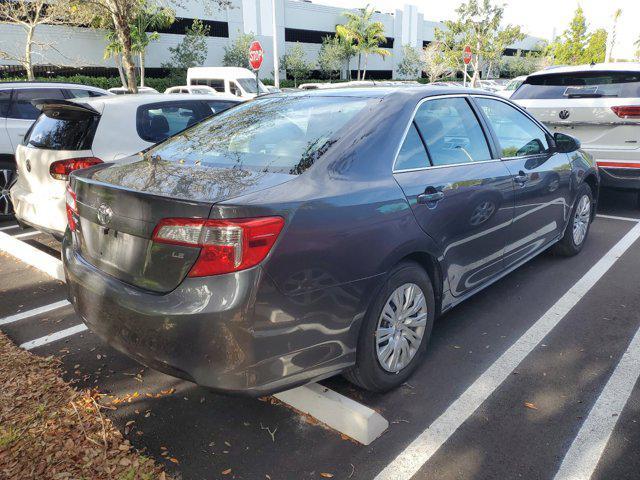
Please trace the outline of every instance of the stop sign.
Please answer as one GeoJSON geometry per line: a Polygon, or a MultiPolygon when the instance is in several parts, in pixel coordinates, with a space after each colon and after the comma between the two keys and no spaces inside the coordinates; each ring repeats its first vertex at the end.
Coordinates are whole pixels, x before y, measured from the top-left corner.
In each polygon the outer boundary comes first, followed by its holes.
{"type": "Polygon", "coordinates": [[[249,51],[249,60],[251,67],[255,70],[259,70],[263,61],[263,50],[261,45],[259,41],[253,41],[250,46],[249,51]]]}
{"type": "Polygon", "coordinates": [[[472,51],[470,46],[468,45],[466,46],[465,47],[463,53],[463,59],[464,63],[468,65],[471,62],[472,58],[472,51]]]}

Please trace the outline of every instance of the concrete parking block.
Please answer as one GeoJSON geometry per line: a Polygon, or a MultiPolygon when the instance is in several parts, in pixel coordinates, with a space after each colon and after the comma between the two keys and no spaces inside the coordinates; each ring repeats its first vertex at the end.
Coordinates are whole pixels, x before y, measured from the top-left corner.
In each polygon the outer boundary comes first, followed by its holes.
{"type": "Polygon", "coordinates": [[[376,411],[321,385],[314,383],[289,390],[273,395],[279,400],[302,412],[312,416],[328,426],[344,434],[365,445],[369,445],[388,428],[389,422],[376,411]]]}
{"type": "Polygon", "coordinates": [[[25,263],[41,271],[58,280],[63,281],[65,280],[62,261],[30,245],[0,231],[0,250],[1,250],[15,257],[25,263]]]}

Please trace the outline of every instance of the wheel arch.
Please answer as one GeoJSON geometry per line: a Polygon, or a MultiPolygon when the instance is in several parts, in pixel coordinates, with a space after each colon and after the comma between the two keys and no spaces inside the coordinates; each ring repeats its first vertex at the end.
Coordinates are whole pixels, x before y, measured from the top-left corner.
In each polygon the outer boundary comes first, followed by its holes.
{"type": "Polygon", "coordinates": [[[599,181],[595,172],[591,172],[584,177],[583,183],[585,183],[590,187],[593,197],[594,202],[594,206],[592,210],[592,221],[595,216],[599,197],[599,181]]]}

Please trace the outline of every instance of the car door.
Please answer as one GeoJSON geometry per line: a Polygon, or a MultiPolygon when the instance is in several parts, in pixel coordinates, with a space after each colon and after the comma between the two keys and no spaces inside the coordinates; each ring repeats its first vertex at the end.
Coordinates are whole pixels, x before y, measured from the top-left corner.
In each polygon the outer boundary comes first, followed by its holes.
{"type": "Polygon", "coordinates": [[[58,88],[18,88],[14,90],[11,105],[6,123],[6,127],[9,139],[12,147],[13,152],[23,140],[25,134],[39,115],[40,111],[31,104],[32,100],[45,98],[50,99],[65,99],[62,89],[58,88]]]}
{"type": "Polygon", "coordinates": [[[502,270],[506,235],[513,217],[513,184],[510,173],[503,162],[495,158],[491,143],[483,130],[477,113],[466,96],[431,97],[423,100],[417,109],[398,154],[394,168],[394,176],[402,188],[421,227],[440,247],[443,267],[453,296],[461,296],[488,281],[502,270]]]}
{"type": "Polygon", "coordinates": [[[571,209],[571,166],[568,154],[556,152],[552,139],[548,133],[524,112],[507,102],[496,98],[477,96],[475,100],[486,117],[500,150],[502,160],[512,175],[515,187],[515,199],[514,220],[509,232],[505,255],[505,265],[509,267],[527,258],[562,235],[571,209]]]}

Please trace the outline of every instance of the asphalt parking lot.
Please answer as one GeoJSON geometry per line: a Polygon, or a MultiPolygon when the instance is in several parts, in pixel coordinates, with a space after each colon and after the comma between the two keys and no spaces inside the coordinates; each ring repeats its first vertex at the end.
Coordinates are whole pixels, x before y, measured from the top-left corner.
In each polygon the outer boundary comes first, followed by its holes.
{"type": "MultiPolygon", "coordinates": [[[[377,479],[637,479],[640,468],[640,385],[636,384],[640,368],[640,214],[631,195],[604,191],[599,213],[582,254],[568,259],[543,254],[442,317],[435,326],[426,360],[405,386],[384,396],[359,390],[338,376],[322,384],[381,413],[390,423],[386,433],[366,447],[270,398],[253,399],[221,396],[138,365],[77,326],[81,323],[69,304],[16,320],[15,315],[65,300],[64,284],[0,250],[0,329],[38,355],[62,357],[67,377],[79,388],[96,388],[115,407],[107,414],[136,447],[167,465],[168,471],[184,479],[302,479],[306,478],[377,479]],[[57,332],[76,332],[61,339],[57,332]]],[[[0,231],[55,257],[59,255],[59,244],[46,234],[21,230],[12,222],[0,224],[0,231]]]]}

